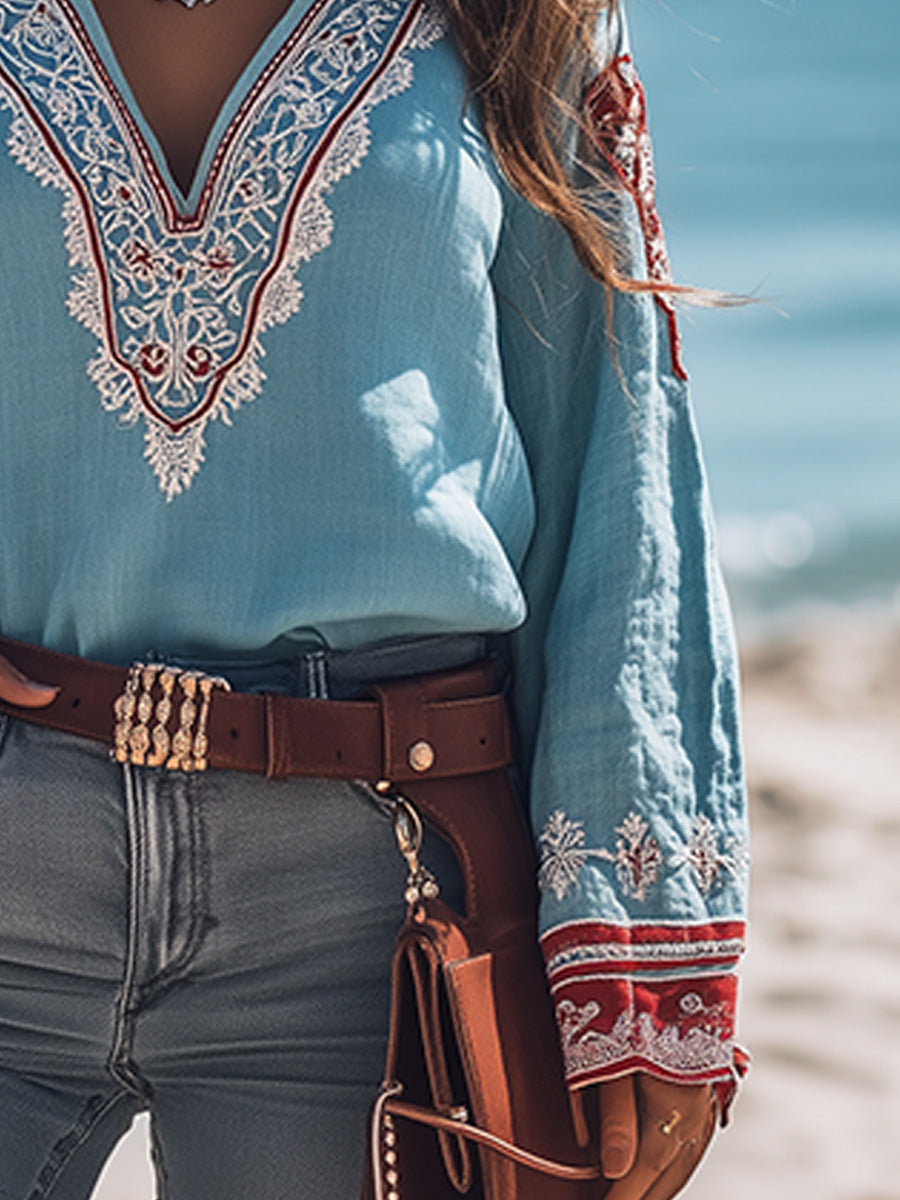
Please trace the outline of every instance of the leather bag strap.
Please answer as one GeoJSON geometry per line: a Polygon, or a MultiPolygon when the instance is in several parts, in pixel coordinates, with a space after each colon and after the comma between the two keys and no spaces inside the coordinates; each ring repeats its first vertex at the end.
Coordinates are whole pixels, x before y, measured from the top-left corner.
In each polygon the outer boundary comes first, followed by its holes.
{"type": "Polygon", "coordinates": [[[533,1171],[571,1182],[593,1182],[604,1178],[601,1166],[581,1165],[562,1162],[535,1154],[500,1137],[465,1121],[439,1113],[435,1110],[399,1099],[399,1088],[397,1098],[389,1095],[382,1107],[382,1112],[467,1139],[533,1171]]]}

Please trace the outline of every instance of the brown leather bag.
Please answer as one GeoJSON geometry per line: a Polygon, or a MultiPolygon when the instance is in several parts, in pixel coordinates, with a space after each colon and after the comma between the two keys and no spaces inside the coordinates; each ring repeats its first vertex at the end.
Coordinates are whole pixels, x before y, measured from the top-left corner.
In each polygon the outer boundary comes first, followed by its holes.
{"type": "Polygon", "coordinates": [[[576,1142],[557,1034],[537,939],[535,868],[533,842],[506,770],[467,777],[403,785],[403,794],[389,792],[399,844],[408,863],[407,917],[399,935],[394,958],[391,1021],[385,1080],[371,1116],[368,1196],[377,1200],[453,1200],[460,1194],[475,1200],[600,1200],[609,1186],[600,1173],[597,1141],[583,1146],[576,1142]],[[465,880],[465,913],[456,913],[435,896],[434,880],[418,860],[422,815],[453,846],[465,880]]]}

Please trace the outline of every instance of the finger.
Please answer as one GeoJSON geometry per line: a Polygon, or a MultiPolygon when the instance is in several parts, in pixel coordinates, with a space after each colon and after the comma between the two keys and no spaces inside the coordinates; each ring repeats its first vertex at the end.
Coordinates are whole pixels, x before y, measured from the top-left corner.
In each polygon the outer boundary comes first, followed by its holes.
{"type": "Polygon", "coordinates": [[[600,1109],[601,1163],[604,1174],[608,1179],[618,1179],[626,1175],[632,1168],[638,1148],[638,1119],[633,1079],[631,1075],[607,1081],[599,1085],[598,1092],[600,1109]]]}
{"type": "Polygon", "coordinates": [[[17,706],[28,708],[36,708],[43,707],[51,703],[59,693],[60,688],[39,683],[28,678],[4,657],[0,655],[0,699],[17,706]]]}
{"type": "Polygon", "coordinates": [[[642,1200],[669,1200],[680,1192],[692,1176],[703,1158],[714,1134],[717,1122],[717,1113],[715,1107],[711,1106],[705,1127],[696,1138],[683,1144],[670,1166],[655,1180],[645,1194],[642,1200]]]}
{"type": "Polygon", "coordinates": [[[591,1093],[592,1088],[569,1091],[570,1112],[576,1143],[581,1147],[587,1147],[590,1142],[590,1131],[585,1104],[585,1092],[591,1093]]]}

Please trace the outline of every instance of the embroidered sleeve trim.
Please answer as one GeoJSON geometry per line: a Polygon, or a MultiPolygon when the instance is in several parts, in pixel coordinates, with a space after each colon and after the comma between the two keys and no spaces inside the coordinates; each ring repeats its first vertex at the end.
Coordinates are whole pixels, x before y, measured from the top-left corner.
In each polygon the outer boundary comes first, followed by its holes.
{"type": "Polygon", "coordinates": [[[732,970],[743,945],[743,923],[719,922],[698,926],[643,925],[630,928],[583,922],[553,930],[541,938],[569,1086],[581,1086],[640,1069],[676,1082],[722,1082],[724,1101],[747,1059],[734,1043],[737,979],[732,970]]]}
{"type": "MultiPolygon", "coordinates": [[[[648,278],[654,282],[668,283],[672,280],[662,223],[657,208],[652,146],[647,123],[647,110],[644,90],[630,55],[623,55],[611,61],[589,86],[585,102],[595,146],[634,200],[643,232],[648,278]]],[[[657,294],[655,300],[667,320],[670,341],[672,370],[679,379],[686,380],[687,376],[682,360],[681,339],[674,306],[669,295],[657,294]]]]}
{"type": "Polygon", "coordinates": [[[675,843],[667,857],[645,818],[632,811],[614,830],[616,837],[612,847],[587,847],[584,824],[558,809],[551,812],[538,838],[540,861],[538,880],[540,889],[561,901],[578,888],[583,870],[590,861],[611,863],[617,888],[624,897],[642,902],[668,872],[687,868],[701,893],[707,896],[727,878],[742,876],[748,866],[745,842],[721,833],[705,814],[695,817],[688,840],[675,843]]]}

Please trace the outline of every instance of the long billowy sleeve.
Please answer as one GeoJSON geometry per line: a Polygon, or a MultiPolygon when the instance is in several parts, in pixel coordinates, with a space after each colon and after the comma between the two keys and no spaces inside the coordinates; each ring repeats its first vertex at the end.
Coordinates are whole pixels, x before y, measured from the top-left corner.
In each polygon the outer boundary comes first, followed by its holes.
{"type": "MultiPolygon", "coordinates": [[[[522,570],[530,618],[510,639],[514,695],[540,863],[542,941],[569,1083],[574,1088],[639,1069],[676,1082],[713,1081],[726,1101],[745,1059],[734,1043],[737,962],[743,946],[746,869],[745,799],[738,728],[735,654],[729,615],[716,562],[707,493],[671,304],[647,294],[617,295],[610,327],[604,289],[585,276],[559,227],[510,193],[494,275],[506,392],[530,459],[537,517],[535,535],[522,570]]],[[[620,233],[625,266],[635,276],[662,278],[668,269],[656,210],[643,93],[621,40],[587,93],[593,136],[615,186],[606,201],[606,216],[620,233]]]]}

